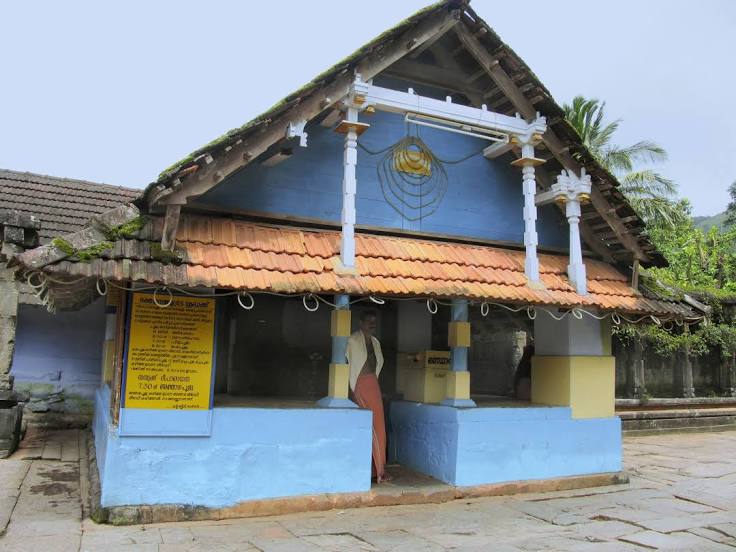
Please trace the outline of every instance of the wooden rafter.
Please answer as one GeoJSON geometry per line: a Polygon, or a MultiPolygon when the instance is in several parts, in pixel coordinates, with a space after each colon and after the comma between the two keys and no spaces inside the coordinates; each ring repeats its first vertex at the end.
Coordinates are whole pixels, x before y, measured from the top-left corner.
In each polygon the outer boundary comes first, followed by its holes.
{"type": "MultiPolygon", "coordinates": [[[[185,204],[189,198],[197,197],[216,186],[225,178],[243,167],[279,140],[283,138],[289,121],[310,120],[347,95],[354,80],[354,72],[346,71],[318,92],[307,96],[298,104],[239,144],[233,146],[231,150],[209,164],[202,167],[183,181],[181,189],[168,195],[159,202],[163,204],[185,204]]],[[[364,80],[369,80],[403,57],[439,34],[443,34],[458,23],[460,12],[456,10],[449,12],[442,12],[421,22],[403,33],[386,46],[375,50],[366,55],[358,65],[355,72],[360,73],[364,80]]]]}
{"type": "Polygon", "coordinates": [[[465,84],[465,74],[452,69],[446,69],[435,66],[417,62],[406,58],[403,58],[383,72],[387,75],[407,79],[417,83],[442,88],[452,92],[460,93],[474,101],[481,98],[483,92],[480,88],[465,84]]]}
{"type": "MultiPolygon", "coordinates": [[[[535,119],[537,111],[532,101],[525,96],[511,78],[501,66],[498,60],[490,54],[466,25],[461,22],[454,30],[462,44],[485,70],[493,81],[506,95],[522,116],[528,119],[535,119]]],[[[638,260],[646,262],[650,260],[649,257],[616,214],[615,210],[595,185],[591,192],[591,203],[610,226],[618,239],[638,260]]],[[[543,137],[544,143],[564,168],[578,172],[580,171],[580,165],[567,150],[562,141],[550,127],[543,137]]]]}

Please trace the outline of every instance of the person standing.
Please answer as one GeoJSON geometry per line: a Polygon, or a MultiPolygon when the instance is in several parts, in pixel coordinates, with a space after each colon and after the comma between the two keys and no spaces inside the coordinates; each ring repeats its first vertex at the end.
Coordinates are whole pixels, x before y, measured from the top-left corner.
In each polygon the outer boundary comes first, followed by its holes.
{"type": "Polygon", "coordinates": [[[378,483],[391,480],[385,469],[386,459],[386,438],[385,423],[382,394],[378,380],[383,364],[383,357],[379,340],[374,336],[377,325],[377,315],[375,311],[370,310],[361,312],[359,329],[350,336],[346,354],[350,369],[350,387],[353,399],[362,408],[369,409],[373,412],[372,429],[372,473],[378,483]]]}

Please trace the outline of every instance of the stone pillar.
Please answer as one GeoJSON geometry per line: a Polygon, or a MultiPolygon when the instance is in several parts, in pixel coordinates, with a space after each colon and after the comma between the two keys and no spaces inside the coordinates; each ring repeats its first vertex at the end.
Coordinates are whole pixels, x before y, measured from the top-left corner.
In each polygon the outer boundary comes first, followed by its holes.
{"type": "Polygon", "coordinates": [[[695,397],[695,393],[693,385],[692,363],[689,351],[689,347],[686,346],[684,350],[675,356],[677,363],[674,368],[675,384],[675,392],[680,396],[684,398],[691,398],[695,397]]]}
{"type": "Polygon", "coordinates": [[[470,399],[470,374],[468,370],[468,350],[471,345],[468,301],[464,299],[454,299],[452,303],[451,318],[448,328],[448,343],[451,348],[451,369],[447,376],[446,399],[440,403],[447,406],[462,407],[476,407],[475,402],[470,399]]]}
{"type": "Polygon", "coordinates": [[[21,432],[23,408],[19,401],[28,399],[13,392],[13,378],[11,371],[15,344],[19,291],[15,277],[16,270],[7,267],[7,262],[10,257],[38,244],[38,236],[37,231],[40,227],[40,222],[34,217],[21,214],[16,211],[0,211],[0,401],[0,458],[6,458],[17,448],[21,432]]]}
{"type": "Polygon", "coordinates": [[[727,358],[722,358],[720,365],[720,387],[723,392],[727,394],[727,396],[736,397],[736,353],[727,358]]]}
{"type": "Polygon", "coordinates": [[[647,393],[644,372],[645,363],[643,346],[641,340],[636,338],[633,343],[633,354],[627,358],[626,370],[627,380],[627,394],[629,398],[640,398],[647,393]]]}
{"type": "Polygon", "coordinates": [[[0,391],[11,391],[13,387],[13,377],[10,373],[14,351],[19,292],[15,279],[15,270],[7,268],[4,262],[0,266],[0,391]]]}
{"type": "Polygon", "coordinates": [[[335,295],[335,301],[336,307],[331,314],[332,356],[329,371],[328,394],[317,402],[317,406],[332,408],[358,408],[349,398],[349,382],[350,368],[346,356],[348,342],[351,332],[351,312],[349,308],[349,295],[335,295]]]}

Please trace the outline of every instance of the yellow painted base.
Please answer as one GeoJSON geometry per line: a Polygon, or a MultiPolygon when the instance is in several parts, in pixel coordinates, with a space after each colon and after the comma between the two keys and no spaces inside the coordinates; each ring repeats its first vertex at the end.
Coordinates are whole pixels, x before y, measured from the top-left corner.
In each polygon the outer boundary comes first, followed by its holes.
{"type": "Polygon", "coordinates": [[[450,353],[445,351],[426,351],[417,355],[400,353],[397,365],[397,390],[403,393],[406,400],[427,403],[438,403],[445,399],[447,375],[449,371],[449,361],[450,353]]]}
{"type": "Polygon", "coordinates": [[[337,364],[331,363],[329,369],[328,396],[332,398],[347,399],[348,397],[350,368],[348,364],[337,364]]]}
{"type": "Polygon", "coordinates": [[[535,356],[532,360],[531,397],[533,403],[563,406],[571,406],[573,418],[597,418],[615,416],[615,358],[611,356],[535,356]]]}
{"type": "Polygon", "coordinates": [[[470,323],[457,321],[448,323],[448,345],[451,347],[470,347],[471,343],[471,338],[470,323]]]}
{"type": "Polygon", "coordinates": [[[336,309],[331,312],[331,336],[336,337],[349,337],[351,334],[351,311],[346,309],[336,309]]]}
{"type": "Polygon", "coordinates": [[[455,399],[466,400],[470,399],[470,373],[467,371],[462,371],[460,372],[449,372],[447,375],[447,380],[446,399],[455,399]]]}

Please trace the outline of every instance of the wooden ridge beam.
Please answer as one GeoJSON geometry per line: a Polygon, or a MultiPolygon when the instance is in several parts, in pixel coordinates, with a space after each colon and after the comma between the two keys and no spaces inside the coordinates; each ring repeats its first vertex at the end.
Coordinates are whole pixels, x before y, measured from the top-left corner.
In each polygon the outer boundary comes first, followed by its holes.
{"type": "MultiPolygon", "coordinates": [[[[183,181],[181,189],[160,200],[164,204],[185,204],[189,198],[200,196],[221,182],[225,178],[243,167],[285,136],[289,121],[310,120],[329,107],[335,104],[347,95],[354,80],[354,73],[346,70],[331,83],[307,96],[298,104],[280,115],[268,125],[264,125],[251,136],[211,163],[202,167],[183,181]]],[[[369,80],[403,57],[439,34],[443,34],[457,24],[460,16],[460,10],[440,12],[411,27],[382,48],[377,48],[366,56],[354,70],[365,80],[369,80]]]]}
{"type": "MultiPolygon", "coordinates": [[[[502,67],[497,59],[493,57],[464,23],[460,23],[453,29],[461,42],[501,90],[505,93],[522,116],[529,120],[536,118],[537,111],[532,102],[524,95],[502,67]]],[[[617,216],[615,210],[603,195],[595,184],[591,191],[591,203],[606,221],[620,241],[633,255],[635,259],[646,262],[651,260],[625,225],[617,216]]],[[[580,165],[567,150],[565,144],[549,126],[543,137],[544,142],[564,168],[579,173],[580,165]]]]}

